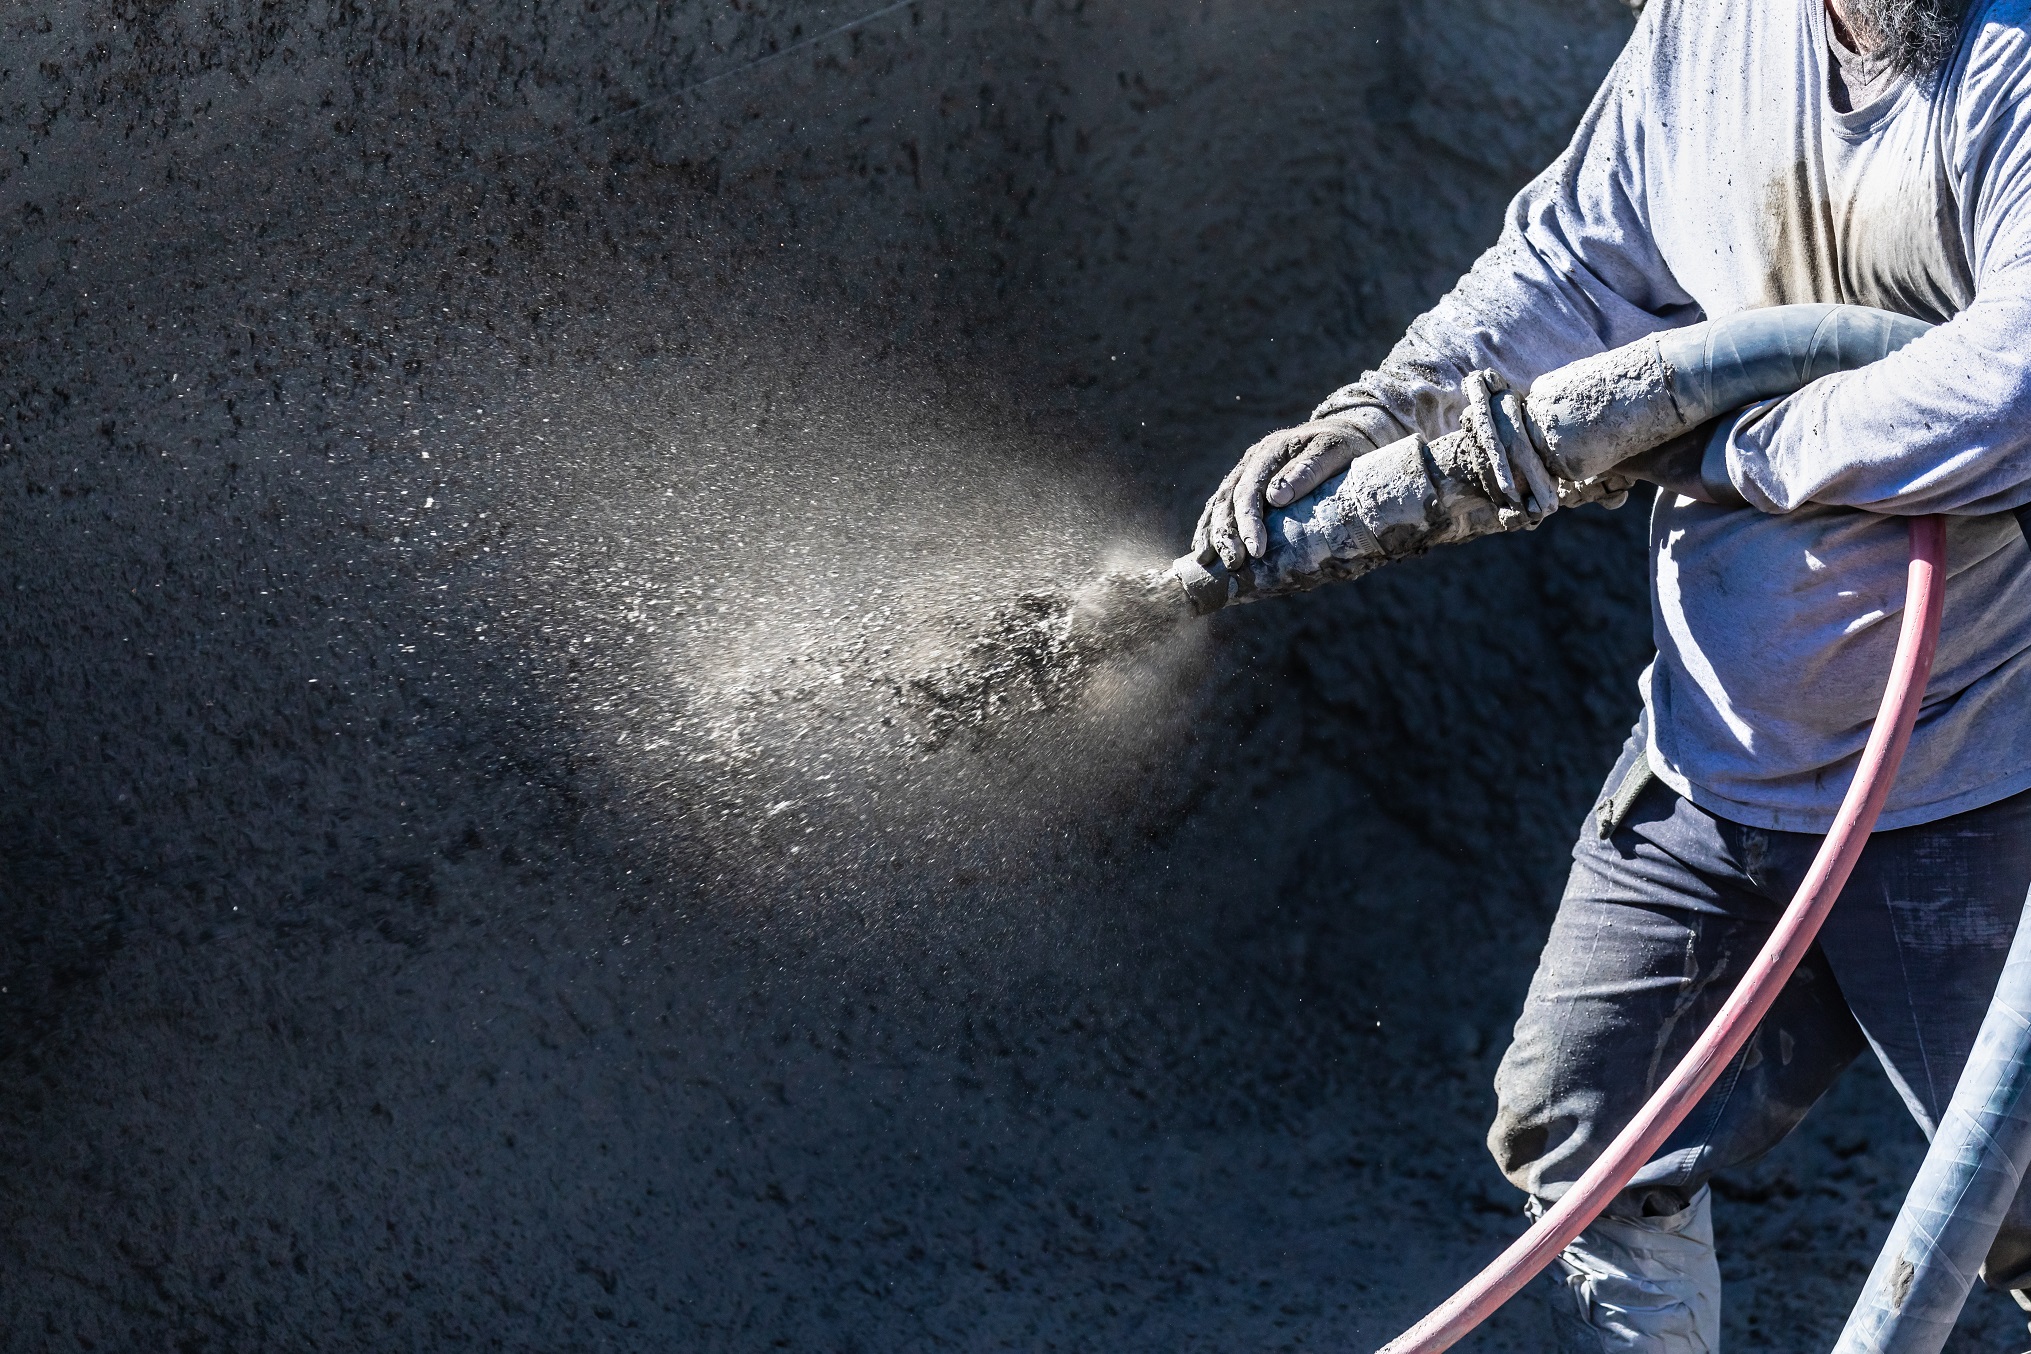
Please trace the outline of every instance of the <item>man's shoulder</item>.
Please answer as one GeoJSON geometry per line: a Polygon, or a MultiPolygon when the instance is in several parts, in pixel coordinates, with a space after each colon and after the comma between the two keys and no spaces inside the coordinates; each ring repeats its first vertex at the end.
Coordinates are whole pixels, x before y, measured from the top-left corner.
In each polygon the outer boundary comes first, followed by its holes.
{"type": "Polygon", "coordinates": [[[1802,49],[1813,39],[1809,5],[1822,0],[1649,0],[1641,15],[1634,41],[1650,45],[1658,74],[1684,74],[1721,64],[1724,68],[1751,59],[1767,69],[1771,61],[1781,61],[1788,70],[1794,64],[1783,59],[1782,52],[1802,49]]]}
{"type": "Polygon", "coordinates": [[[1988,0],[1984,4],[1979,1],[1970,7],[1969,23],[1977,32],[1992,25],[2004,30],[2015,29],[2021,32],[2031,20],[2031,0],[1988,0]]]}
{"type": "Polygon", "coordinates": [[[2015,60],[2020,61],[2031,55],[2031,0],[1991,0],[1971,6],[1964,41],[1969,74],[2015,60]]]}
{"type": "Polygon", "coordinates": [[[1957,70],[1953,77],[1954,120],[1969,149],[1980,143],[1987,132],[2018,121],[2024,116],[2031,98],[2031,0],[1992,0],[1974,5],[1968,19],[1957,70]]]}

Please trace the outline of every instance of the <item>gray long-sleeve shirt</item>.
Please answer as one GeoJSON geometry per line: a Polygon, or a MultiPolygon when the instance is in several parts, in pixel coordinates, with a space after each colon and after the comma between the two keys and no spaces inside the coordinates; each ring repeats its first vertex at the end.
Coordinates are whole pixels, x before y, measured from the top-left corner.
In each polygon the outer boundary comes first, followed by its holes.
{"type": "Polygon", "coordinates": [[[1822,0],[1653,0],[1562,157],[1513,200],[1501,238],[1435,308],[1417,320],[1381,367],[1328,399],[1320,412],[1354,410],[1380,439],[1453,430],[1466,372],[1491,367],[1521,389],[1540,373],[1664,328],[1761,305],[1814,301],[1874,305],[1939,323],[1937,328],[1878,365],[1818,381],[1738,426],[1728,450],[1729,476],[1754,508],[1725,510],[1660,492],[1651,525],[1654,662],[1642,677],[1655,771],[1694,803],[1735,821],[1774,829],[1824,832],[1851,777],[1885,684],[1903,606],[1908,514],[1948,513],[1949,578],[1942,643],[1905,765],[1880,822],[1887,828],[1929,821],[2031,788],[2031,552],[2009,511],[2031,496],[2031,0],[1977,1],[1955,61],[1930,86],[1897,79],[1845,113],[1828,100],[1829,49],[1822,0]]]}

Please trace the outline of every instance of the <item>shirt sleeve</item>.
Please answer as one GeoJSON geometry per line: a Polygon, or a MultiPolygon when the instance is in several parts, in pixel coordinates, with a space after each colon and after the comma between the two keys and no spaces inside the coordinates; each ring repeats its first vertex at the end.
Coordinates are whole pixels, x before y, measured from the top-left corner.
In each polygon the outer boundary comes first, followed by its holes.
{"type": "Polygon", "coordinates": [[[1651,237],[1644,183],[1645,115],[1658,62],[1659,33],[1680,6],[1678,0],[1650,4],[1562,155],[1511,201],[1499,239],[1435,307],[1414,321],[1380,367],[1331,395],[1313,415],[1353,414],[1379,443],[1414,432],[1430,440],[1457,428],[1463,379],[1474,369],[1493,369],[1519,390],[1547,371],[1653,332],[1700,319],[1698,307],[1673,278],[1651,237]]]}
{"type": "Polygon", "coordinates": [[[2031,501],[2031,42],[2023,22],[2031,4],[1994,5],[1984,16],[1957,94],[1954,174],[1968,218],[1963,230],[1975,281],[1974,299],[1961,313],[1866,370],[1828,376],[1738,424],[1727,445],[1728,478],[1751,504],[1768,512],[1788,512],[1808,502],[1905,515],[1936,513],[1979,515],[2011,510],[2031,501]]]}

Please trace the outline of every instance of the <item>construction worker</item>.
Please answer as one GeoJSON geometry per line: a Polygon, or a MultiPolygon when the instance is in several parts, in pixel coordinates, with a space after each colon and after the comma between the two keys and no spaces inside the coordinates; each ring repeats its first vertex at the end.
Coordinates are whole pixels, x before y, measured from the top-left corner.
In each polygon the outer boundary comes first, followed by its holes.
{"type": "MultiPolygon", "coordinates": [[[[1662,1150],[1551,1271],[1563,1350],[1704,1352],[1718,1348],[1720,1294],[1707,1181],[1780,1142],[1866,1044],[1928,1133],[1949,1102],[2031,887],[2031,552],[2011,512],[2031,500],[2031,0],[1959,6],[1951,0],[1652,0],[1563,155],[1513,200],[1498,242],[1396,346],[1381,367],[1329,397],[1306,423],[1253,445],[1207,504],[1194,541],[1234,568],[1268,551],[1265,511],[1293,503],[1366,452],[1413,433],[1434,440],[1458,426],[1469,380],[1526,388],[1539,374],[1663,329],[1769,304],[1846,301],[1901,312],[1938,326],[1886,360],[1755,408],[1725,432],[1725,482],[1685,483],[1660,469],[1650,535],[1655,660],[1640,678],[1644,712],[1580,834],[1563,900],[1499,1072],[1491,1151],[1534,1213],[1561,1196],[1636,1112],[1724,1001],[1797,886],[1851,779],[1890,665],[1904,589],[1907,514],[1948,514],[1946,629],[1908,754],[1872,841],[1814,948],[1746,1049],[1662,1150]]],[[[2031,1289],[2031,1199],[2020,1197],[1983,1270],[1992,1287],[2031,1289]]]]}

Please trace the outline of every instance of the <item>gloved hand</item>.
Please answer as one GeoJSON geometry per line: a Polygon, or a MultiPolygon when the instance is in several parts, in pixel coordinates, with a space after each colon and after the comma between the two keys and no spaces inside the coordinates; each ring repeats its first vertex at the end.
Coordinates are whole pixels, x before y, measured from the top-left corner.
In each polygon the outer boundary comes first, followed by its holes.
{"type": "Polygon", "coordinates": [[[1362,427],[1361,411],[1349,411],[1274,432],[1250,446],[1208,501],[1199,518],[1192,540],[1193,553],[1203,558],[1209,546],[1229,569],[1239,569],[1251,557],[1264,558],[1270,546],[1265,520],[1268,509],[1289,506],[1383,442],[1362,427]]]}
{"type": "MultiPolygon", "coordinates": [[[[1497,372],[1473,371],[1462,380],[1460,429],[1429,443],[1414,433],[1377,446],[1364,428],[1339,415],[1275,434],[1252,447],[1202,513],[1193,551],[1174,562],[1168,574],[1181,584],[1192,609],[1200,614],[1241,601],[1302,591],[1481,535],[1533,528],[1557,509],[1595,501],[1614,508],[1626,500],[1631,481],[1613,466],[1577,481],[1563,476],[1548,462],[1544,431],[1497,372]],[[1253,550],[1242,536],[1250,510],[1289,498],[1260,528],[1261,547],[1253,550]]],[[[1358,417],[1386,420],[1380,411],[1353,410],[1358,417]]]]}

